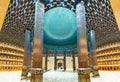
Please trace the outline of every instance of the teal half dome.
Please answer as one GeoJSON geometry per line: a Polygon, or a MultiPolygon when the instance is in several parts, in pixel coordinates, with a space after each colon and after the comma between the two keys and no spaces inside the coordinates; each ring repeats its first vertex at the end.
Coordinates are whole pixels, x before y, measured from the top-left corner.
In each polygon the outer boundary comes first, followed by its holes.
{"type": "Polygon", "coordinates": [[[66,8],[59,7],[55,7],[57,8],[54,8],[46,12],[44,18],[44,44],[48,46],[63,47],[63,46],[66,47],[71,46],[77,44],[77,33],[76,18],[76,14],[72,11],[66,8]]]}

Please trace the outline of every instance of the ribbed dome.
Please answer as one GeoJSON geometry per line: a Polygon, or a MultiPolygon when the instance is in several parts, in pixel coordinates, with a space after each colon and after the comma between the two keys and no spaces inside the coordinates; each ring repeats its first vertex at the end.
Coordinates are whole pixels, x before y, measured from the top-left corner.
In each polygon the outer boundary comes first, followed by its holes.
{"type": "Polygon", "coordinates": [[[72,11],[66,8],[58,7],[56,8],[54,8],[50,10],[45,13],[44,30],[44,44],[48,45],[60,47],[61,45],[61,47],[64,46],[70,46],[70,47],[77,43],[77,34],[76,19],[76,14],[72,11]]]}

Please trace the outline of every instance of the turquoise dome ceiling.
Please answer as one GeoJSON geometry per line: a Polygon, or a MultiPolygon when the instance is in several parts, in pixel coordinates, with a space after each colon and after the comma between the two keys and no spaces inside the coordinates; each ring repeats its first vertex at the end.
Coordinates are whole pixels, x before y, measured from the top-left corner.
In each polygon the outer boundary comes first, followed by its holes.
{"type": "Polygon", "coordinates": [[[69,47],[67,46],[72,47],[73,45],[75,46],[77,42],[77,33],[76,18],[76,14],[72,11],[66,8],[59,7],[55,7],[57,8],[54,8],[46,12],[44,18],[44,45],[57,47],[69,47]]]}

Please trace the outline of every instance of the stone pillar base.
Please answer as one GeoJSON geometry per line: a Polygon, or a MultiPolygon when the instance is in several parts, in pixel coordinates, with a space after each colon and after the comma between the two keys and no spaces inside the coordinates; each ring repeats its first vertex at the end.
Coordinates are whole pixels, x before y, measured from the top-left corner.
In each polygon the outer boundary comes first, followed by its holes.
{"type": "Polygon", "coordinates": [[[90,68],[79,68],[77,69],[78,73],[78,82],[91,82],[90,79],[90,68]]]}
{"type": "Polygon", "coordinates": [[[29,71],[30,73],[30,66],[23,66],[22,69],[21,80],[26,79],[28,76],[29,71]]]}
{"type": "Polygon", "coordinates": [[[30,82],[43,82],[43,69],[39,68],[31,68],[31,77],[30,82]]]}
{"type": "Polygon", "coordinates": [[[91,71],[93,75],[93,77],[99,77],[100,76],[98,70],[98,66],[92,66],[91,69],[91,71]]]}

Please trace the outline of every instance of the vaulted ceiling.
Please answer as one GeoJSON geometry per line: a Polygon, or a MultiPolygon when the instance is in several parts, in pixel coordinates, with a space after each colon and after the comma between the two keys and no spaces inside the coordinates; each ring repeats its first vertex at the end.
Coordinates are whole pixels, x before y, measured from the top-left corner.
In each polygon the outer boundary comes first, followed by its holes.
{"type": "MultiPolygon", "coordinates": [[[[8,10],[7,11],[6,17],[5,17],[1,32],[0,33],[0,42],[6,42],[17,46],[24,47],[25,34],[25,30],[28,28],[32,30],[33,30],[34,26],[35,4],[37,0],[11,0],[9,6],[8,10]]],[[[96,41],[97,47],[102,45],[114,42],[120,41],[120,34],[117,23],[116,22],[115,17],[113,13],[113,11],[111,7],[110,2],[109,0],[85,0],[86,17],[87,27],[87,31],[91,28],[95,30],[96,36],[96,41]]],[[[50,12],[48,11],[54,8],[62,6],[62,7],[67,8],[73,12],[75,12],[75,4],[76,4],[74,0],[64,0],[58,1],[60,0],[52,0],[52,2],[46,2],[45,4],[45,8],[46,12],[50,12]],[[65,1],[62,3],[60,2],[63,1],[65,1]]]]}

